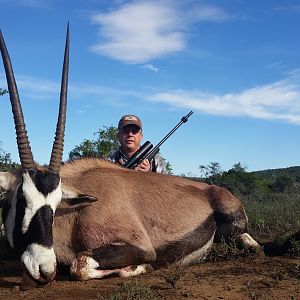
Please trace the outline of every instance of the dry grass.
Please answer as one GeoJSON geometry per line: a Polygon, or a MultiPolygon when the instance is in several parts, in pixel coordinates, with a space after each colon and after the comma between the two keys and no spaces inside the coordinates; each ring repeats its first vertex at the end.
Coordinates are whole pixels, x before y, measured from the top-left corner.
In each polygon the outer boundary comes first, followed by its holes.
{"type": "Polygon", "coordinates": [[[135,281],[131,282],[129,282],[123,283],[105,295],[102,295],[98,294],[97,297],[98,300],[125,300],[123,299],[130,300],[152,300],[158,299],[156,294],[151,288],[151,287],[146,286],[135,281]]]}

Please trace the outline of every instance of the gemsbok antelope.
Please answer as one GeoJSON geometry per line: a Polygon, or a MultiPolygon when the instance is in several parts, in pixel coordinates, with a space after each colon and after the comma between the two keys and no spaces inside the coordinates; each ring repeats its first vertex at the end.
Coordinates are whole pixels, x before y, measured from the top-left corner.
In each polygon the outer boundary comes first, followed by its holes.
{"type": "Polygon", "coordinates": [[[57,262],[70,266],[70,273],[73,278],[80,280],[105,277],[113,274],[125,277],[134,276],[171,263],[186,265],[197,263],[205,257],[213,242],[234,235],[241,241],[244,247],[260,249],[259,245],[246,233],[247,225],[247,217],[241,202],[226,189],[193,181],[175,176],[141,172],[123,168],[99,158],[87,158],[62,164],[62,160],[66,111],[69,53],[69,28],[66,39],[59,112],[55,139],[48,168],[38,166],[34,161],[26,131],[21,106],[10,60],[1,32],[0,36],[1,52],[4,64],[14,119],[21,167],[15,172],[0,172],[0,186],[7,191],[3,206],[2,215],[6,235],[10,245],[21,257],[24,273],[38,283],[50,282],[55,276],[57,262]]]}

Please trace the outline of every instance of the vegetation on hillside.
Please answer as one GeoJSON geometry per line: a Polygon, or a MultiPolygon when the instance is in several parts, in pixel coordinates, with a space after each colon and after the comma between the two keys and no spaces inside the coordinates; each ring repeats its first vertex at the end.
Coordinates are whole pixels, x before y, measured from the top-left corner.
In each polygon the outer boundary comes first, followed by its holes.
{"type": "Polygon", "coordinates": [[[214,184],[225,187],[237,196],[242,196],[251,195],[259,193],[262,195],[267,195],[273,192],[278,193],[293,192],[300,185],[300,167],[293,167],[282,169],[267,170],[252,172],[247,172],[246,167],[239,163],[234,164],[232,168],[227,171],[223,171],[219,163],[217,162],[212,162],[206,166],[202,165],[199,166],[202,176],[199,178],[194,178],[192,179],[205,182],[209,184],[214,184]]]}
{"type": "Polygon", "coordinates": [[[240,163],[235,164],[232,168],[227,171],[222,170],[220,164],[216,162],[212,162],[206,166],[201,165],[200,167],[203,177],[195,179],[225,187],[230,190],[233,194],[240,198],[244,205],[249,219],[249,231],[256,239],[261,240],[274,239],[280,236],[289,234],[300,230],[300,184],[299,180],[300,174],[300,167],[293,167],[282,169],[267,170],[254,172],[247,172],[245,167],[240,163]]]}

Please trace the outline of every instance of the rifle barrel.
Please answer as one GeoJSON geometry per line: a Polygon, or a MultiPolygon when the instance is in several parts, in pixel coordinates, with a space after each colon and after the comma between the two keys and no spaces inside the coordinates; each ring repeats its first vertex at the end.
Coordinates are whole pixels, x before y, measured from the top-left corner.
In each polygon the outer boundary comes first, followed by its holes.
{"type": "Polygon", "coordinates": [[[156,152],[155,154],[158,153],[160,146],[176,131],[182,124],[187,122],[189,117],[193,114],[193,111],[190,111],[187,115],[182,117],[180,122],[162,139],[146,156],[145,159],[147,159],[150,155],[151,157],[153,153],[156,152]]]}

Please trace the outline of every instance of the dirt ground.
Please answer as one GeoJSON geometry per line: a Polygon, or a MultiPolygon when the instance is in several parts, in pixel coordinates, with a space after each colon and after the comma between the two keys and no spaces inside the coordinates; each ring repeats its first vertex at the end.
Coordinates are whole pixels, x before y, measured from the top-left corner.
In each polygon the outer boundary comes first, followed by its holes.
{"type": "Polygon", "coordinates": [[[281,257],[247,258],[217,262],[206,262],[183,269],[171,267],[155,271],[149,274],[127,279],[116,277],[98,280],[92,280],[84,282],[73,281],[65,274],[58,274],[56,279],[50,285],[26,291],[20,290],[21,276],[21,269],[18,262],[12,261],[2,261],[0,267],[0,299],[100,299],[220,299],[228,299],[232,300],[239,299],[300,299],[300,259],[296,259],[281,257]]]}

